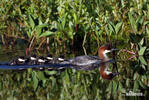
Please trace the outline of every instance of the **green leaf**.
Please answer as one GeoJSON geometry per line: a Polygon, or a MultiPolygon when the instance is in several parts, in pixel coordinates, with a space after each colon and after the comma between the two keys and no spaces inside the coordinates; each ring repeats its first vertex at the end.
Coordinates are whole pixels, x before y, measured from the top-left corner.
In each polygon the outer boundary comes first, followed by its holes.
{"type": "Polygon", "coordinates": [[[117,82],[113,81],[113,93],[116,93],[117,89],[117,82]]]}
{"type": "Polygon", "coordinates": [[[76,24],[78,24],[78,18],[75,12],[73,15],[75,23],[76,24]]]}
{"type": "Polygon", "coordinates": [[[139,56],[139,60],[140,60],[142,64],[147,65],[147,63],[144,58],[143,56],[139,56]]]}
{"type": "Polygon", "coordinates": [[[35,27],[37,28],[43,28],[48,26],[48,24],[41,24],[37,26],[35,27]]]}
{"type": "Polygon", "coordinates": [[[149,30],[147,26],[146,28],[146,32],[149,37],[149,30]]]}
{"type": "Polygon", "coordinates": [[[138,89],[139,85],[137,79],[134,83],[134,85],[133,90],[136,91],[138,89]]]}
{"type": "Polygon", "coordinates": [[[145,27],[148,23],[149,25],[149,21],[145,21],[144,23],[145,27]]]}
{"type": "Polygon", "coordinates": [[[47,24],[42,24],[37,26],[36,25],[36,29],[35,27],[37,37],[39,37],[41,34],[42,28],[47,27],[49,25],[47,24]]]}
{"type": "Polygon", "coordinates": [[[27,34],[30,39],[32,35],[31,34],[31,29],[29,29],[27,33],[27,34]]]}
{"type": "Polygon", "coordinates": [[[137,73],[134,73],[133,78],[133,80],[136,80],[138,75],[137,73]]]}
{"type": "Polygon", "coordinates": [[[46,70],[45,73],[48,75],[53,75],[57,74],[57,71],[52,70],[54,71],[50,71],[46,70]]]}
{"type": "Polygon", "coordinates": [[[120,22],[116,25],[115,30],[117,35],[118,34],[121,28],[122,24],[122,22],[120,22]]]}
{"type": "Polygon", "coordinates": [[[43,33],[38,37],[46,37],[54,34],[56,33],[49,31],[47,31],[43,33]]]}
{"type": "Polygon", "coordinates": [[[61,22],[62,26],[63,30],[64,30],[66,22],[67,12],[62,19],[62,24],[61,22]]]}
{"type": "Polygon", "coordinates": [[[111,36],[113,31],[115,34],[114,27],[113,23],[109,23],[111,24],[108,24],[110,30],[110,34],[111,36]]]}
{"type": "Polygon", "coordinates": [[[39,71],[38,73],[37,71],[37,76],[39,80],[45,80],[44,72],[39,71]]]}
{"type": "Polygon", "coordinates": [[[35,25],[33,18],[30,14],[29,16],[29,22],[30,24],[32,29],[34,29],[35,25]]]}
{"type": "Polygon", "coordinates": [[[137,26],[137,22],[136,24],[135,20],[132,15],[130,11],[128,14],[131,25],[131,26],[135,31],[136,33],[138,31],[137,26]]]}
{"type": "Polygon", "coordinates": [[[36,78],[36,73],[34,71],[32,74],[33,81],[33,85],[34,91],[36,90],[38,86],[38,81],[39,83],[37,76],[36,78]]]}
{"type": "Polygon", "coordinates": [[[140,55],[144,55],[144,53],[147,47],[141,47],[141,48],[138,53],[140,55]]]}
{"type": "Polygon", "coordinates": [[[140,14],[137,18],[136,23],[138,26],[139,22],[141,24],[143,24],[144,20],[144,17],[141,15],[140,14]]]}
{"type": "Polygon", "coordinates": [[[142,33],[141,35],[139,34],[130,33],[129,38],[130,36],[130,41],[133,43],[139,43],[142,39],[144,36],[142,33]]]}
{"type": "Polygon", "coordinates": [[[139,84],[143,89],[147,89],[147,86],[140,80],[139,79],[139,84]]]}
{"type": "Polygon", "coordinates": [[[36,37],[38,38],[41,34],[42,28],[38,27],[40,28],[36,28],[36,37]]]}

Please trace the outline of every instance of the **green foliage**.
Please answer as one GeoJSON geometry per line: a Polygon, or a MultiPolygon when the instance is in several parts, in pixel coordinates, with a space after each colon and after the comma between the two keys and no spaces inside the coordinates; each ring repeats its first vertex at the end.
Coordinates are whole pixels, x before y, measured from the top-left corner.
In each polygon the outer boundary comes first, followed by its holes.
{"type": "Polygon", "coordinates": [[[39,19],[41,18],[38,18],[34,19],[33,17],[29,15],[29,23],[26,22],[26,26],[28,29],[28,30],[27,34],[29,38],[34,37],[36,37],[38,39],[42,37],[46,37],[51,35],[55,33],[53,32],[44,30],[44,29],[49,27],[49,24],[46,23],[50,20],[48,18],[45,23],[41,23],[43,22],[39,19]]]}
{"type": "MultiPolygon", "coordinates": [[[[46,42],[47,37],[51,40],[50,45],[53,52],[54,50],[54,55],[57,55],[64,51],[72,52],[70,48],[60,49],[58,44],[64,44],[64,47],[70,47],[70,44],[75,44],[74,42],[78,40],[77,45],[84,45],[90,47],[94,52],[98,48],[96,44],[100,45],[104,43],[116,41],[118,46],[120,46],[120,49],[129,49],[133,50],[136,54],[138,59],[122,62],[123,63],[118,62],[119,69],[120,75],[111,81],[102,80],[99,74],[98,70],[90,71],[77,71],[68,69],[63,72],[55,71],[34,71],[30,69],[21,73],[13,71],[1,71],[0,86],[0,98],[5,100],[8,99],[41,99],[45,100],[54,99],[74,99],[78,100],[83,99],[98,99],[96,100],[105,99],[123,99],[125,94],[131,91],[136,92],[137,89],[144,91],[144,95],[148,95],[148,90],[147,92],[149,81],[149,67],[147,63],[147,59],[149,56],[148,40],[149,32],[149,5],[148,0],[80,0],[45,0],[44,2],[41,0],[34,0],[30,1],[26,0],[0,0],[0,43],[6,44],[5,40],[11,40],[10,38],[15,41],[19,38],[26,40],[30,43],[30,39],[35,38],[34,44],[41,45],[46,42]],[[134,47],[130,49],[130,43],[134,47]],[[126,42],[128,44],[121,45],[126,42]],[[96,46],[92,47],[94,43],[96,46]],[[54,45],[56,48],[52,48],[54,45]]],[[[0,54],[3,54],[6,50],[5,48],[0,54]]],[[[125,56],[130,56],[128,55],[122,55],[126,60],[125,56]]],[[[5,59],[8,55],[6,56],[0,58],[5,59]]],[[[9,53],[13,51],[10,49],[9,53]]],[[[11,41],[7,42],[11,44],[11,41]]]]}

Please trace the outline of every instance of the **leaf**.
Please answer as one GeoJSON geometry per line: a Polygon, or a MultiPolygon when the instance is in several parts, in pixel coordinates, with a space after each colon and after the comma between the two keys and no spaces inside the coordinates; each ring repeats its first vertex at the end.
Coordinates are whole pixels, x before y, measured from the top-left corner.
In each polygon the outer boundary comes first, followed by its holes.
{"type": "Polygon", "coordinates": [[[137,73],[134,73],[133,78],[133,80],[136,80],[138,75],[137,73]]]}
{"type": "Polygon", "coordinates": [[[113,24],[108,24],[110,30],[110,34],[111,36],[113,31],[114,33],[114,28],[113,24]]]}
{"type": "Polygon", "coordinates": [[[78,24],[78,18],[75,12],[73,15],[75,23],[76,24],[78,24]]]}
{"type": "Polygon", "coordinates": [[[50,24],[41,24],[37,26],[35,27],[37,28],[43,28],[48,26],[50,24]]]}
{"type": "Polygon", "coordinates": [[[57,71],[50,71],[46,70],[45,73],[48,75],[53,75],[57,74],[57,71]]]}
{"type": "Polygon", "coordinates": [[[147,47],[141,47],[141,48],[138,53],[140,55],[144,55],[144,53],[147,47]]]}
{"type": "Polygon", "coordinates": [[[31,34],[31,29],[29,29],[29,32],[28,30],[27,34],[30,39],[32,35],[31,34]]]}
{"type": "Polygon", "coordinates": [[[130,11],[128,14],[131,25],[131,26],[135,31],[136,33],[137,31],[137,22],[136,24],[135,20],[132,15],[130,11]]]}
{"type": "Polygon", "coordinates": [[[67,12],[62,19],[62,23],[60,24],[62,24],[62,28],[64,29],[61,30],[64,30],[66,22],[67,12]]]}
{"type": "Polygon", "coordinates": [[[140,86],[144,89],[147,89],[147,87],[140,79],[139,82],[140,86]]]}
{"type": "Polygon", "coordinates": [[[130,84],[130,79],[127,78],[126,81],[126,86],[128,87],[130,84]]]}
{"type": "Polygon", "coordinates": [[[141,34],[137,34],[135,35],[134,33],[130,33],[129,38],[130,36],[130,41],[133,43],[139,43],[142,39],[144,36],[143,34],[139,35],[141,34]]]}
{"type": "Polygon", "coordinates": [[[44,72],[39,71],[38,73],[37,71],[37,76],[39,80],[45,80],[44,72]]]}
{"type": "Polygon", "coordinates": [[[56,33],[49,31],[47,31],[43,33],[38,37],[46,37],[54,34],[56,33]]]}
{"type": "Polygon", "coordinates": [[[120,23],[116,24],[115,30],[116,32],[116,34],[118,34],[121,28],[122,24],[122,22],[118,22],[120,23]]]}
{"type": "Polygon", "coordinates": [[[113,82],[113,93],[116,93],[117,89],[117,84],[114,80],[113,82]]]}
{"type": "Polygon", "coordinates": [[[137,18],[136,22],[137,26],[139,23],[142,24],[144,20],[144,17],[141,15],[140,14],[137,18]]]}
{"type": "Polygon", "coordinates": [[[144,58],[143,56],[139,56],[139,60],[140,60],[142,64],[147,65],[147,63],[144,58]]]}
{"type": "Polygon", "coordinates": [[[36,25],[36,29],[35,27],[37,37],[39,37],[41,34],[42,28],[47,27],[49,25],[47,24],[42,24],[37,26],[36,25]]]}
{"type": "Polygon", "coordinates": [[[35,25],[34,21],[32,16],[29,15],[29,22],[31,26],[32,29],[34,29],[35,25]]]}
{"type": "Polygon", "coordinates": [[[38,86],[38,82],[39,82],[36,76],[36,73],[34,71],[32,74],[33,81],[33,85],[34,91],[36,90],[38,86]]]}
{"type": "Polygon", "coordinates": [[[146,32],[149,37],[149,30],[147,26],[146,28],[146,32]]]}
{"type": "Polygon", "coordinates": [[[133,91],[134,89],[134,91],[138,89],[139,85],[137,79],[134,83],[133,91]]]}
{"type": "Polygon", "coordinates": [[[36,28],[36,37],[38,38],[41,34],[42,28],[38,27],[40,28],[36,28]]]}
{"type": "Polygon", "coordinates": [[[148,23],[149,25],[149,21],[145,21],[144,23],[145,27],[148,23]]]}

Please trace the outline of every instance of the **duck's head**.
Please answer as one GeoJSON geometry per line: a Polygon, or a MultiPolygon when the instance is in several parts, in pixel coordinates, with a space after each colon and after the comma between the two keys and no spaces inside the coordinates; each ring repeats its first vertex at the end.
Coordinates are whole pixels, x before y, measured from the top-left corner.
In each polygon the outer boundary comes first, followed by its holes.
{"type": "Polygon", "coordinates": [[[100,66],[100,75],[101,75],[103,79],[111,80],[112,79],[116,76],[120,74],[119,72],[111,72],[107,71],[107,66],[108,68],[107,64],[104,64],[100,66]]]}
{"type": "Polygon", "coordinates": [[[109,60],[107,56],[107,53],[111,52],[118,49],[112,48],[112,45],[111,44],[107,44],[102,46],[98,49],[98,54],[99,58],[106,61],[109,60]]]}

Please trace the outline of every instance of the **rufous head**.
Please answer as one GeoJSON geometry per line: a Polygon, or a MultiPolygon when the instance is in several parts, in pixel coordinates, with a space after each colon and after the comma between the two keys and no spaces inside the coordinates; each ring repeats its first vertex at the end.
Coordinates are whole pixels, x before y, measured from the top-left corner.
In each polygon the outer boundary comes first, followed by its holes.
{"type": "Polygon", "coordinates": [[[113,51],[113,50],[117,50],[115,49],[113,49],[111,44],[107,44],[102,46],[98,49],[98,54],[99,58],[104,60],[108,60],[108,58],[106,54],[113,51]]]}
{"type": "Polygon", "coordinates": [[[112,79],[116,76],[120,74],[121,73],[116,72],[114,73],[107,71],[107,66],[106,65],[102,65],[101,67],[100,65],[100,75],[101,75],[103,79],[110,80],[112,79]]]}

